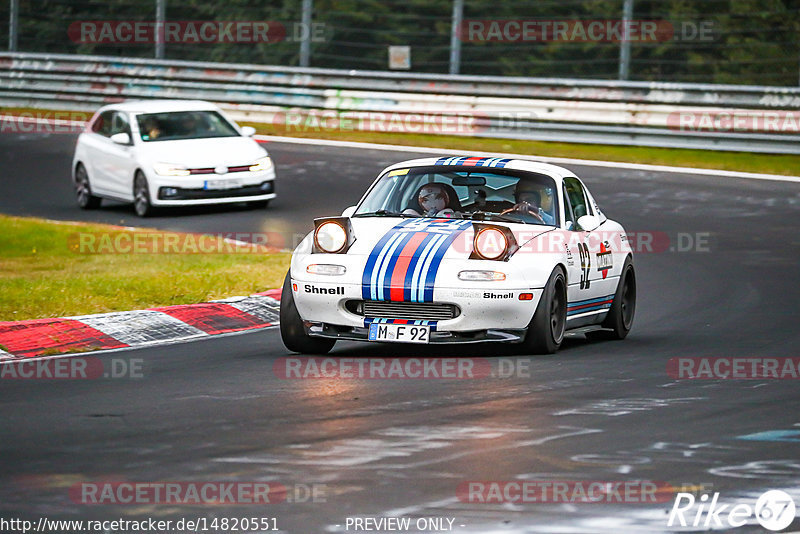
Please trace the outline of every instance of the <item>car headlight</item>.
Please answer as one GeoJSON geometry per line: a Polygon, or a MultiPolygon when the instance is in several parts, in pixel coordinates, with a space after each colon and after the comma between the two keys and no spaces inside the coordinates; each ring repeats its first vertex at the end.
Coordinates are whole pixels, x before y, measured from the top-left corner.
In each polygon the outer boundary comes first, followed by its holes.
{"type": "Polygon", "coordinates": [[[347,232],[343,226],[337,222],[333,221],[329,221],[321,224],[317,227],[314,236],[315,245],[322,251],[328,253],[337,253],[343,250],[347,243],[347,232]]]}
{"type": "Polygon", "coordinates": [[[189,170],[183,166],[175,164],[167,163],[153,163],[153,169],[156,174],[163,176],[188,176],[191,174],[189,170]]]}
{"type": "Polygon", "coordinates": [[[254,164],[249,167],[250,172],[258,172],[271,170],[274,166],[270,156],[266,156],[256,160],[254,164]]]}
{"type": "Polygon", "coordinates": [[[474,241],[474,251],[483,259],[492,260],[496,260],[504,256],[508,248],[508,240],[503,232],[496,228],[486,227],[481,229],[475,234],[474,241]]]}

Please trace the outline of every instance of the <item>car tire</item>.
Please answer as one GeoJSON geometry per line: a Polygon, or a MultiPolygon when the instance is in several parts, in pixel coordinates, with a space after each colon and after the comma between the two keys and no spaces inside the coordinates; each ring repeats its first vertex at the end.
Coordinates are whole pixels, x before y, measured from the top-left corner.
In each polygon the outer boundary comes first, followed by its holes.
{"type": "Polygon", "coordinates": [[[633,324],[636,304],[636,283],[635,270],[629,256],[625,261],[611,308],[601,326],[606,329],[587,332],[586,337],[590,340],[621,340],[626,338],[633,324]]]}
{"type": "Polygon", "coordinates": [[[92,194],[91,187],[87,171],[82,163],[78,163],[75,170],[75,179],[74,183],[78,206],[82,209],[86,210],[99,208],[102,202],[101,198],[92,194]]]}
{"type": "Polygon", "coordinates": [[[280,330],[282,341],[288,350],[303,354],[326,354],[332,349],[335,343],[334,339],[316,338],[309,336],[306,332],[301,318],[295,305],[291,283],[290,273],[287,273],[282,290],[280,310],[280,330]]]}
{"type": "Polygon", "coordinates": [[[155,210],[152,205],[149,192],[149,188],[147,183],[147,179],[141,171],[137,171],[134,178],[134,185],[133,189],[134,201],[134,207],[136,214],[140,217],[148,217],[153,215],[155,210]]]}
{"type": "Polygon", "coordinates": [[[535,354],[551,354],[557,351],[563,340],[566,327],[567,303],[567,286],[564,272],[560,267],[556,267],[549,278],[529,326],[524,343],[527,352],[535,354]]]}

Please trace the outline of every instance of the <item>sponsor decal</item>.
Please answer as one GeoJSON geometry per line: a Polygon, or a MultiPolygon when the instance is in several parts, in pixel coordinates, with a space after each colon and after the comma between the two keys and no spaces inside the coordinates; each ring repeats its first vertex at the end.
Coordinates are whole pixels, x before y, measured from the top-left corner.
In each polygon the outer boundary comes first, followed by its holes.
{"type": "Polygon", "coordinates": [[[436,161],[435,165],[452,165],[467,166],[490,167],[504,167],[512,159],[500,158],[478,157],[443,157],[436,161]]]}
{"type": "Polygon", "coordinates": [[[451,293],[454,298],[482,298],[482,294],[478,291],[460,290],[455,290],[451,293]]]}
{"type": "Polygon", "coordinates": [[[407,219],[390,229],[377,243],[368,257],[362,277],[362,297],[367,300],[425,302],[432,302],[435,279],[443,257],[455,239],[464,231],[472,226],[471,221],[446,219],[407,219]]]}
{"type": "Polygon", "coordinates": [[[603,279],[606,279],[609,270],[613,268],[613,257],[608,240],[600,244],[600,251],[597,255],[597,262],[598,264],[597,271],[602,272],[603,279]]]}
{"type": "Polygon", "coordinates": [[[514,292],[503,293],[483,292],[483,298],[488,299],[514,299],[514,292]]]}
{"type": "Polygon", "coordinates": [[[337,295],[344,295],[344,286],[328,287],[319,287],[309,284],[303,285],[306,293],[318,294],[337,295]]]}
{"type": "Polygon", "coordinates": [[[574,266],[574,258],[572,253],[568,245],[565,243],[564,245],[566,253],[567,265],[570,266],[574,266]]]}

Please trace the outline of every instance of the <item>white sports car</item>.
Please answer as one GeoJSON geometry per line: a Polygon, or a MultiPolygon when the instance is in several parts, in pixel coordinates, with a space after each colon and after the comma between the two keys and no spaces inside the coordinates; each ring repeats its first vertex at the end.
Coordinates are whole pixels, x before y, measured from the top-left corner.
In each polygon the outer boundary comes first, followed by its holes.
{"type": "Polygon", "coordinates": [[[129,102],[105,106],[97,112],[77,140],[72,167],[72,176],[79,206],[85,210],[99,207],[103,198],[132,202],[138,216],[149,216],[156,207],[240,202],[246,201],[264,207],[276,196],[274,186],[275,172],[273,163],[267,152],[251,137],[256,131],[250,127],[240,128],[215,105],[201,101],[155,100],[129,102]]]}
{"type": "Polygon", "coordinates": [[[405,161],[384,169],[357,205],[346,209],[342,216],[315,219],[315,229],[295,249],[282,291],[280,325],[283,342],[289,350],[302,353],[327,353],[338,339],[377,342],[435,343],[515,342],[524,344],[527,353],[553,353],[560,347],[566,330],[580,330],[590,337],[624,339],[632,326],[637,290],[631,249],[622,225],[606,217],[580,179],[562,167],[524,160],[480,157],[443,157],[405,161]]]}

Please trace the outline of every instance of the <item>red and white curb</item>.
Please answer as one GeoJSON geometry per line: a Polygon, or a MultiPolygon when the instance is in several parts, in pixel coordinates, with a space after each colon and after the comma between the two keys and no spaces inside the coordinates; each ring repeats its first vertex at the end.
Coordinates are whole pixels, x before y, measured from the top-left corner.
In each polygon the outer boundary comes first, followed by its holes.
{"type": "Polygon", "coordinates": [[[274,289],[246,297],[237,297],[202,304],[168,306],[143,310],[13,322],[0,322],[0,362],[17,361],[28,358],[94,350],[117,349],[150,345],[167,344],[218,335],[270,327],[278,325],[281,289],[274,289]]]}

